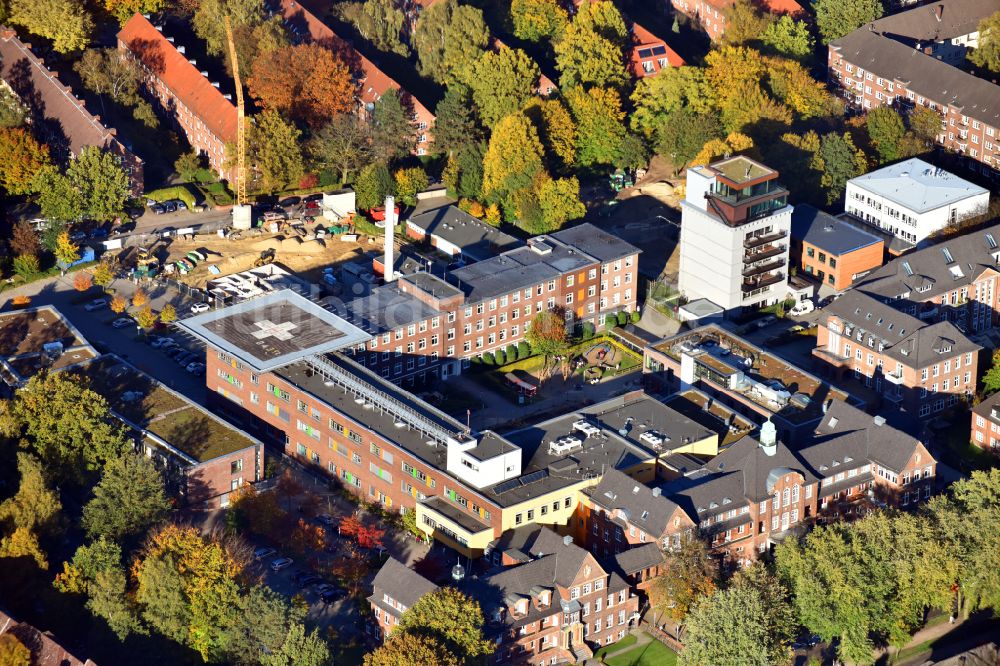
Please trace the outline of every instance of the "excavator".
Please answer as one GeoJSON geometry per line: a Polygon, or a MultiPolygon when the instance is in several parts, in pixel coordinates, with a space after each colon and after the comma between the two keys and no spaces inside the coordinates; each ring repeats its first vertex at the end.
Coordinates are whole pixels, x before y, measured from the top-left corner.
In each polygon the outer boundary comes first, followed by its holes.
{"type": "Polygon", "coordinates": [[[254,262],[253,267],[259,267],[273,263],[276,258],[276,250],[272,248],[268,248],[268,249],[261,251],[260,255],[254,262]]]}

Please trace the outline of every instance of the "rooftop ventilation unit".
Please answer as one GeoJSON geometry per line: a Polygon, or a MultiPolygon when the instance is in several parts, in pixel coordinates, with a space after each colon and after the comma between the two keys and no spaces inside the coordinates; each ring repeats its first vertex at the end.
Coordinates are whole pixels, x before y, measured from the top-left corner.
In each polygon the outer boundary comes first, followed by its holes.
{"type": "Polygon", "coordinates": [[[550,442],[549,447],[550,454],[564,454],[582,447],[583,445],[583,441],[575,436],[567,435],[550,442]]]}
{"type": "Polygon", "coordinates": [[[596,426],[584,419],[580,419],[573,424],[573,429],[582,433],[586,436],[593,436],[600,433],[600,429],[596,426]]]}

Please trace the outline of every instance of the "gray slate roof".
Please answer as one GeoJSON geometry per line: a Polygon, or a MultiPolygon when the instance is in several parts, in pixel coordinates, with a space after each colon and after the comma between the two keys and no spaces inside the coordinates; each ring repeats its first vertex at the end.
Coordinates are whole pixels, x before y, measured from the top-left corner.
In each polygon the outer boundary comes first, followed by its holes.
{"type": "Polygon", "coordinates": [[[424,595],[434,592],[439,587],[392,557],[389,558],[378,572],[372,582],[373,596],[381,600],[383,592],[408,607],[415,605],[424,595]]]}
{"type": "Polygon", "coordinates": [[[881,242],[879,237],[807,204],[795,206],[791,218],[791,232],[794,239],[810,244],[831,255],[838,256],[881,242]]]}
{"type": "Polygon", "coordinates": [[[944,240],[934,245],[909,253],[890,262],[868,275],[858,286],[866,291],[884,298],[894,299],[905,296],[911,301],[925,301],[941,294],[972,283],[987,268],[997,269],[1000,256],[1000,224],[988,227],[944,240]]]}
{"type": "Polygon", "coordinates": [[[1000,10],[1000,0],[936,0],[935,2],[887,16],[875,21],[870,24],[875,31],[910,45],[931,41],[948,40],[966,35],[977,30],[979,21],[1000,10]]]}
{"type": "Polygon", "coordinates": [[[612,513],[619,509],[624,511],[630,524],[640,528],[656,539],[665,532],[671,516],[678,507],[676,503],[662,496],[659,492],[615,469],[606,472],[600,482],[587,492],[595,503],[612,513]]]}
{"type": "Polygon", "coordinates": [[[641,251],[626,241],[619,237],[604,231],[589,223],[585,223],[552,233],[550,236],[561,242],[575,247],[602,262],[613,261],[641,251]]]}
{"type": "Polygon", "coordinates": [[[814,433],[814,443],[800,450],[799,455],[808,463],[816,477],[825,478],[861,465],[863,461],[870,460],[896,471],[900,471],[910,459],[919,444],[917,439],[842,401],[831,401],[821,422],[814,433]]]}
{"type": "Polygon", "coordinates": [[[424,233],[437,236],[458,247],[464,256],[477,261],[482,260],[504,251],[518,247],[522,243],[516,238],[503,232],[472,216],[453,205],[448,205],[409,217],[407,223],[421,229],[424,233]]]}
{"type": "Polygon", "coordinates": [[[565,588],[571,587],[590,553],[573,543],[565,543],[563,538],[547,527],[539,527],[536,533],[529,533],[521,549],[537,558],[523,565],[512,567],[487,578],[496,587],[526,595],[532,586],[551,587],[558,585],[565,588]]]}
{"type": "Polygon", "coordinates": [[[967,116],[984,122],[995,127],[1000,126],[1000,87],[985,80],[967,73],[892,39],[874,32],[866,25],[831,43],[830,47],[841,52],[844,58],[855,65],[884,78],[903,82],[909,90],[939,104],[951,104],[967,116]]]}
{"type": "Polygon", "coordinates": [[[617,554],[615,558],[618,566],[625,574],[630,575],[661,564],[665,561],[665,556],[658,543],[652,542],[634,547],[617,554]]]}
{"type": "Polygon", "coordinates": [[[834,315],[854,328],[849,335],[845,330],[844,339],[851,338],[855,346],[866,345],[875,350],[882,344],[882,353],[907,367],[920,369],[933,364],[941,359],[976,350],[981,348],[966,337],[953,323],[946,321],[929,323],[905,313],[866,293],[862,289],[856,288],[847,291],[824,309],[825,313],[834,315]],[[858,331],[863,331],[861,342],[856,339],[858,331]],[[869,345],[869,337],[874,338],[874,343],[869,345]]]}

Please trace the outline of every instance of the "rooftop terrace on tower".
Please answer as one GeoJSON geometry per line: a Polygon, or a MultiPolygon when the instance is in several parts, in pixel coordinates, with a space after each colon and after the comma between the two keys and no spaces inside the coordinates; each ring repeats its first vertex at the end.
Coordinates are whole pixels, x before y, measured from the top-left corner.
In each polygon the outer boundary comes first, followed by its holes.
{"type": "Polygon", "coordinates": [[[237,358],[259,371],[268,371],[290,364],[307,357],[351,347],[371,339],[369,334],[299,294],[286,289],[221,309],[179,321],[177,325],[183,330],[201,339],[211,346],[237,358]]]}

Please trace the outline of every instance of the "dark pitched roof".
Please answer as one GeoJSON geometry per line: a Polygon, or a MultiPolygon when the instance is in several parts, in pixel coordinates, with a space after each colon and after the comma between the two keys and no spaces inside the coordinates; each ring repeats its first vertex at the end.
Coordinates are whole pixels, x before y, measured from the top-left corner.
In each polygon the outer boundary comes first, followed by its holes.
{"type": "Polygon", "coordinates": [[[527,563],[513,567],[488,577],[489,583],[508,592],[526,595],[532,586],[549,587],[555,584],[565,588],[571,587],[589,555],[587,551],[562,537],[547,527],[540,527],[535,531],[526,532],[515,539],[524,540],[519,549],[537,558],[527,563]]]}
{"type": "Polygon", "coordinates": [[[0,76],[29,108],[49,125],[58,126],[57,130],[69,151],[78,155],[84,147],[93,146],[108,148],[121,155],[128,151],[116,139],[116,131],[103,125],[98,117],[94,116],[66,85],[37,58],[28,45],[19,40],[14,31],[0,26],[0,76]]]}
{"type": "Polygon", "coordinates": [[[659,545],[655,541],[634,547],[617,554],[615,558],[617,565],[627,576],[661,564],[665,561],[665,556],[659,545]]]}
{"type": "Polygon", "coordinates": [[[977,405],[972,408],[973,412],[979,415],[997,420],[1000,420],[992,416],[994,409],[1000,409],[1000,393],[995,393],[982,401],[977,405]]]}
{"type": "Polygon", "coordinates": [[[89,659],[85,661],[74,656],[61,645],[56,640],[50,633],[41,631],[32,625],[22,622],[18,622],[5,612],[0,609],[0,635],[9,634],[13,636],[31,652],[31,665],[36,666],[96,666],[94,662],[89,659]]]}
{"type": "Polygon", "coordinates": [[[907,367],[922,368],[934,363],[943,355],[952,356],[977,350],[981,348],[966,337],[953,323],[946,321],[929,323],[905,313],[866,293],[862,289],[856,288],[847,291],[824,309],[825,313],[834,315],[851,327],[849,332],[845,326],[844,339],[850,338],[859,345],[863,343],[881,352],[907,367]]]}
{"type": "Polygon", "coordinates": [[[612,469],[605,474],[599,483],[587,492],[594,502],[612,514],[617,510],[622,510],[627,517],[629,524],[637,526],[656,538],[665,532],[670,517],[678,507],[676,503],[662,496],[659,488],[653,489],[618,470],[612,469]]]}
{"type": "Polygon", "coordinates": [[[453,205],[448,205],[411,216],[406,223],[416,227],[425,233],[434,235],[459,248],[463,255],[478,261],[521,245],[518,239],[503,232],[472,216],[453,205]]]}
{"type": "Polygon", "coordinates": [[[1000,224],[995,225],[943,240],[936,244],[907,254],[891,261],[867,276],[858,286],[866,291],[879,296],[892,299],[908,295],[909,300],[926,300],[959,287],[970,285],[987,269],[996,269],[1000,263],[1000,224]]]}
{"type": "Polygon", "coordinates": [[[791,229],[792,237],[816,247],[832,255],[837,256],[882,242],[881,238],[807,204],[795,206],[791,218],[791,229]]]}
{"type": "Polygon", "coordinates": [[[381,598],[383,592],[408,607],[415,605],[424,595],[429,594],[437,590],[439,587],[391,556],[378,572],[372,582],[374,592],[373,597],[381,598]]]}
{"type": "Polygon", "coordinates": [[[200,72],[150,21],[136,12],[118,34],[118,38],[170,91],[195,116],[219,139],[225,142],[235,141],[237,132],[237,107],[200,72]]]}
{"type": "Polygon", "coordinates": [[[978,29],[978,23],[1000,9],[1000,3],[996,0],[937,0],[932,3],[886,16],[871,23],[871,27],[877,32],[910,45],[923,42],[945,40],[966,35],[978,29]]]}
{"type": "Polygon", "coordinates": [[[866,25],[831,43],[829,48],[839,52],[848,62],[890,80],[904,82],[908,90],[939,104],[949,104],[960,110],[962,114],[987,123],[995,127],[1000,125],[1000,87],[985,80],[972,75],[874,31],[866,25]]]}
{"type": "Polygon", "coordinates": [[[874,417],[842,401],[831,401],[823,418],[814,433],[813,444],[800,449],[799,454],[810,466],[818,477],[825,478],[859,465],[852,465],[854,461],[870,460],[896,471],[901,470],[909,460],[920,443],[917,439],[891,426],[881,417],[874,417]]]}

